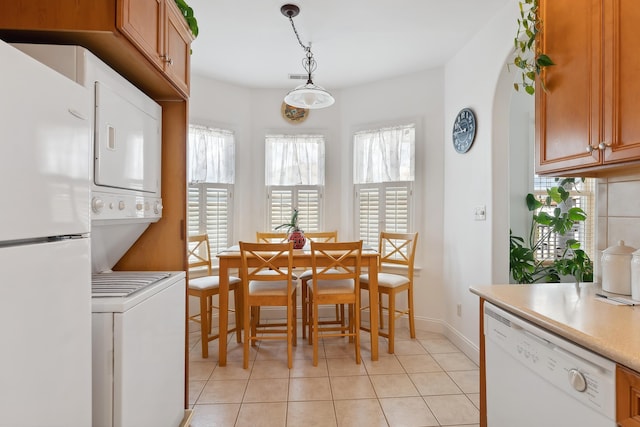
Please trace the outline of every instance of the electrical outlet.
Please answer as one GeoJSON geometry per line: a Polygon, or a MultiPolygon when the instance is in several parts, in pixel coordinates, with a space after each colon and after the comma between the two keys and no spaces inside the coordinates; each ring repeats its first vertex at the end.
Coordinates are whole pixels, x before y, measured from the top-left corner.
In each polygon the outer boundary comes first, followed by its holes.
{"type": "Polygon", "coordinates": [[[474,217],[476,221],[482,221],[486,220],[486,206],[484,205],[479,205],[475,207],[474,213],[474,217]]]}
{"type": "Polygon", "coordinates": [[[462,306],[461,304],[457,304],[457,316],[460,317],[461,317],[462,310],[462,306]]]}

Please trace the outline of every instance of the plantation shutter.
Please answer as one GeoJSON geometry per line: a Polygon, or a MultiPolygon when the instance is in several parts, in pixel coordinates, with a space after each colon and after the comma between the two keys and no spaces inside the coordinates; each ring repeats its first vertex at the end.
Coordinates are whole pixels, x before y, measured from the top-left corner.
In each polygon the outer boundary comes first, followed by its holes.
{"type": "Polygon", "coordinates": [[[310,232],[321,231],[321,207],[322,193],[321,189],[314,186],[293,186],[285,187],[280,186],[276,187],[269,187],[269,203],[271,211],[269,229],[273,230],[278,226],[284,223],[289,223],[291,218],[294,207],[298,209],[299,226],[303,231],[310,232]]]}

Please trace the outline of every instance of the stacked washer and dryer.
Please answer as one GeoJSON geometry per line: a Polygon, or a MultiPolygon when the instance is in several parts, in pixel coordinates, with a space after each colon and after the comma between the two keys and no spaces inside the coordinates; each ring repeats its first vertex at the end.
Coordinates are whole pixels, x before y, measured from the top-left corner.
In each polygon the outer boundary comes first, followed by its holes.
{"type": "Polygon", "coordinates": [[[87,91],[87,102],[93,111],[93,180],[91,195],[92,326],[92,410],[93,426],[178,426],[184,417],[185,356],[185,272],[117,272],[110,270],[152,222],[158,221],[162,217],[161,180],[161,107],[150,98],[84,48],[78,46],[15,44],[17,48],[85,87],[87,91]]]}

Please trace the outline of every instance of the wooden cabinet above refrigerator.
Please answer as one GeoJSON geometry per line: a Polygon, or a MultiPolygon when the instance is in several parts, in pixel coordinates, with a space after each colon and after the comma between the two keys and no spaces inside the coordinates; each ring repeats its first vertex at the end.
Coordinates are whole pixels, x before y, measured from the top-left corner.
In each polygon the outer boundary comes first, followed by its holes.
{"type": "Polygon", "coordinates": [[[571,2],[540,0],[540,18],[543,25],[538,47],[557,64],[545,68],[544,75],[547,92],[538,84],[536,90],[536,170],[538,174],[562,176],[596,176],[616,172],[640,165],[640,81],[640,61],[637,54],[640,35],[637,31],[637,23],[640,18],[640,3],[634,0],[575,0],[571,2]]]}

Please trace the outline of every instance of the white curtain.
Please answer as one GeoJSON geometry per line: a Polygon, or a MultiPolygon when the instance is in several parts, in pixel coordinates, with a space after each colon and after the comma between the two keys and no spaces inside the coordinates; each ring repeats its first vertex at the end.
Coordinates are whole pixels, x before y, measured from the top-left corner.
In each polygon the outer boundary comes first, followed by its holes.
{"type": "Polygon", "coordinates": [[[267,186],[300,185],[324,185],[324,160],[325,156],[324,137],[320,135],[298,135],[294,136],[284,135],[267,135],[266,139],[265,156],[265,181],[267,186]]]}
{"type": "Polygon", "coordinates": [[[189,125],[188,154],[188,180],[189,184],[203,183],[214,183],[233,184],[235,173],[235,143],[234,134],[230,131],[205,127],[201,126],[189,125]]]}
{"type": "Polygon", "coordinates": [[[359,132],[354,135],[354,183],[357,184],[408,181],[414,181],[415,125],[399,126],[359,132]]]}

